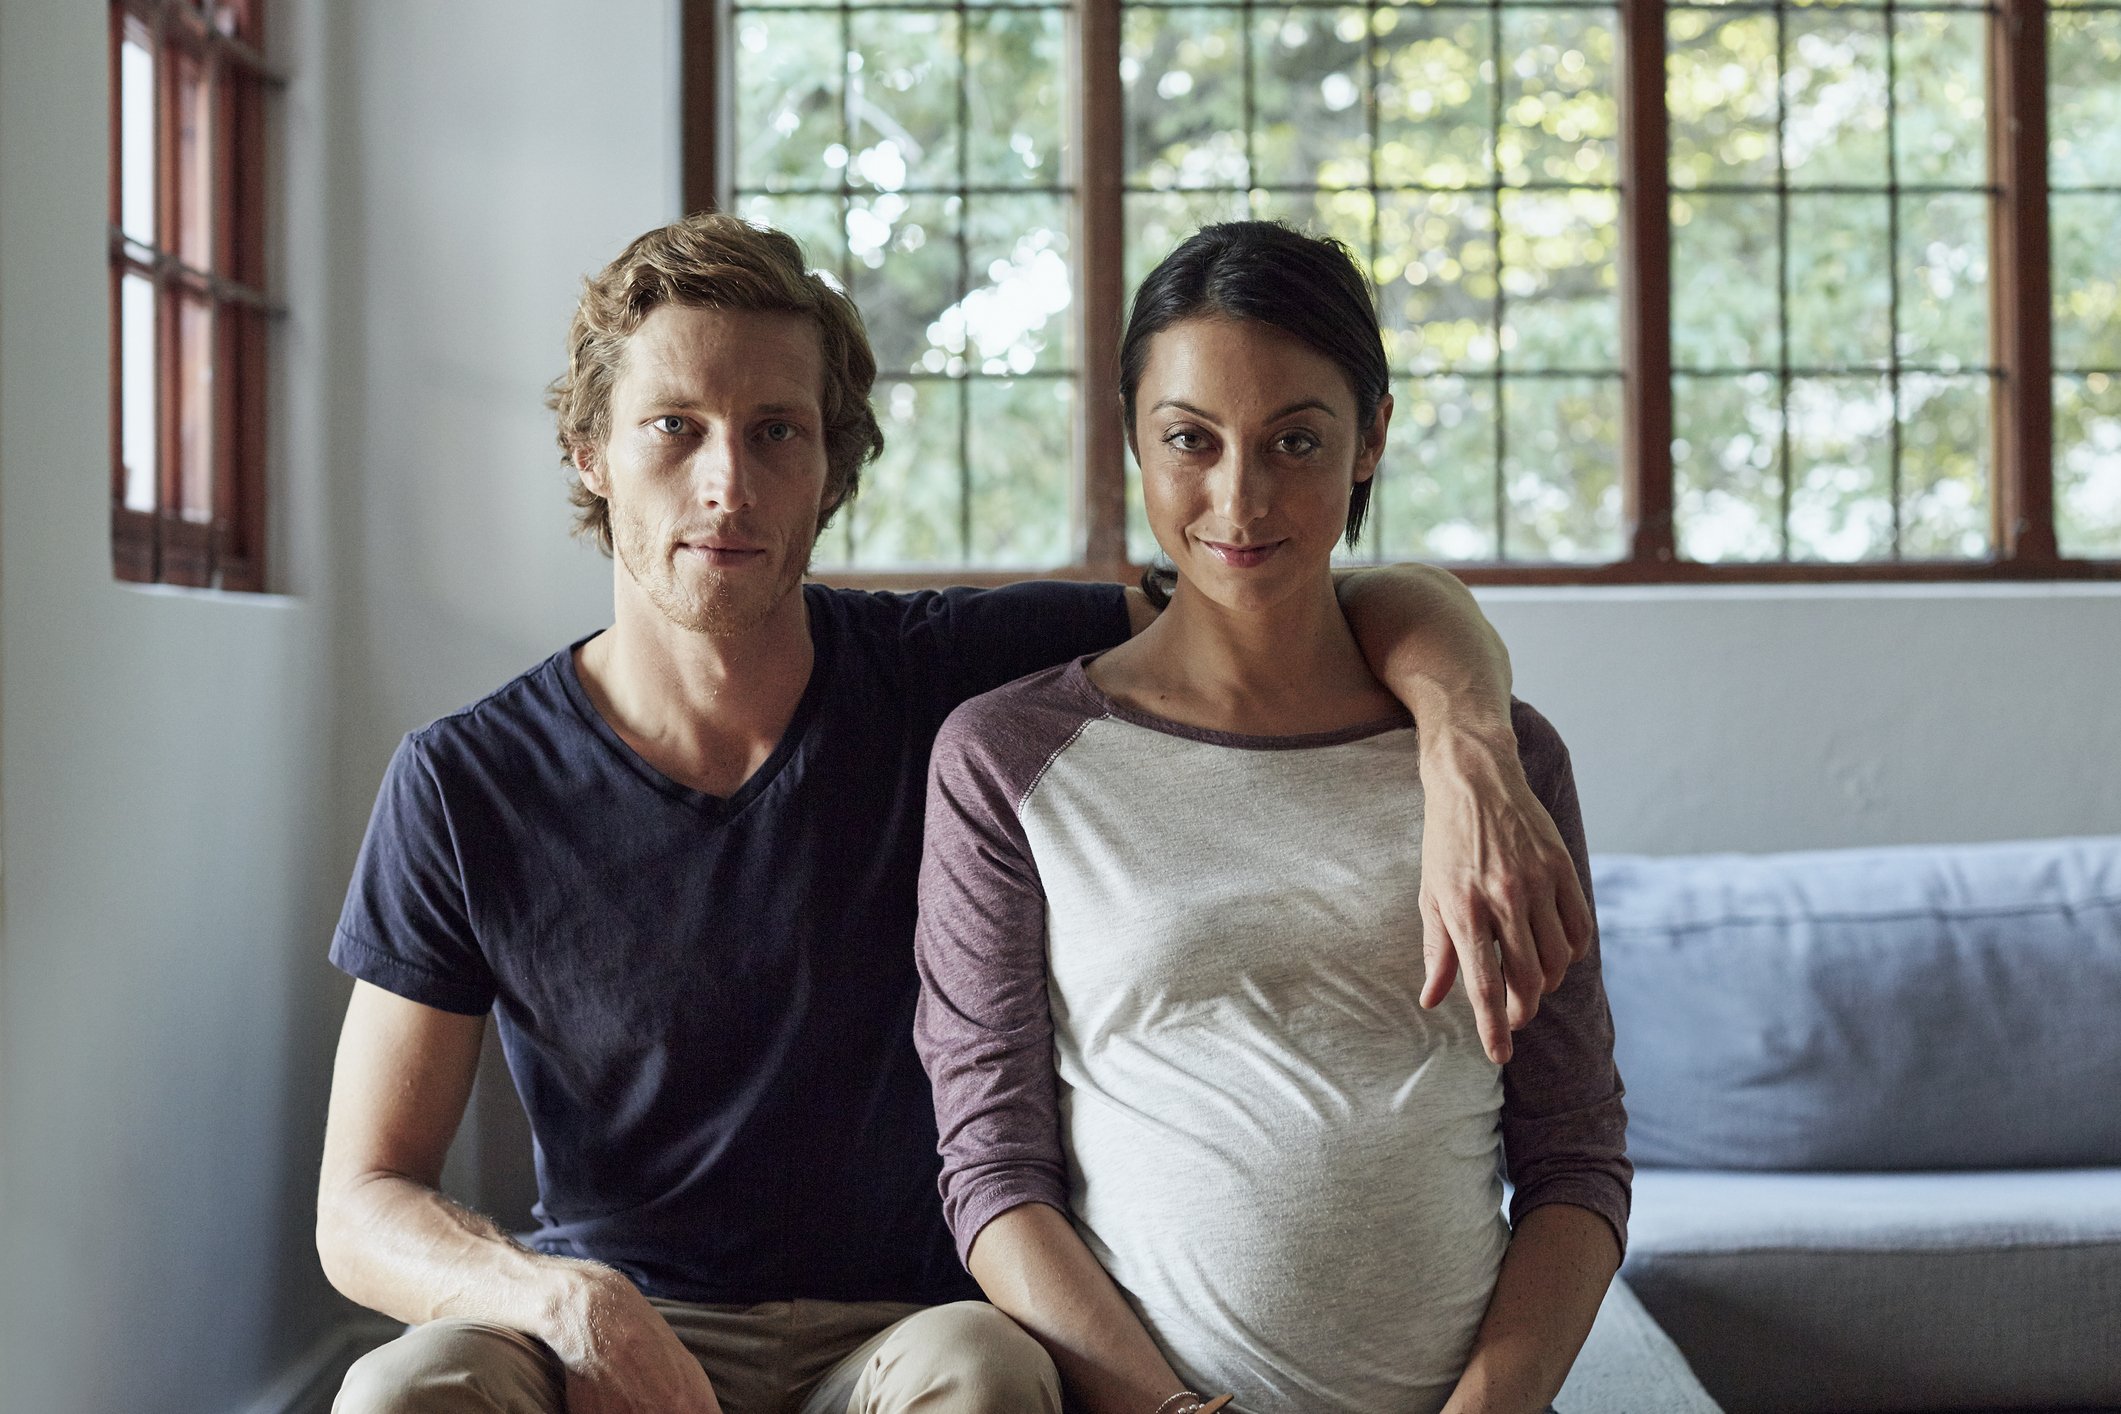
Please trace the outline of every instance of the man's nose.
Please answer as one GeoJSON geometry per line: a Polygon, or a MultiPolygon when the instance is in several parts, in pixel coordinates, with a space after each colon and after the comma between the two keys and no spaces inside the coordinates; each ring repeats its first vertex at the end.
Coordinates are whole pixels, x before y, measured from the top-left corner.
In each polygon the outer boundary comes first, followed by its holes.
{"type": "Polygon", "coordinates": [[[755,481],[745,440],[735,428],[722,428],[702,439],[691,466],[694,496],[702,506],[725,511],[741,510],[753,504],[755,481]]]}

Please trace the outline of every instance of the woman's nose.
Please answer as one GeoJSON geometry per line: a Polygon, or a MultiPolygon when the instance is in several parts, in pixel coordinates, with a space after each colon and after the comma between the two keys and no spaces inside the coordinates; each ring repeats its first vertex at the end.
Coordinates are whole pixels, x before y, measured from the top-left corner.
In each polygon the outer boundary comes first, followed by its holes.
{"type": "Polygon", "coordinates": [[[1265,513],[1268,489],[1264,469],[1256,455],[1240,446],[1232,445],[1217,467],[1210,483],[1214,510],[1234,525],[1242,526],[1257,520],[1265,513]]]}

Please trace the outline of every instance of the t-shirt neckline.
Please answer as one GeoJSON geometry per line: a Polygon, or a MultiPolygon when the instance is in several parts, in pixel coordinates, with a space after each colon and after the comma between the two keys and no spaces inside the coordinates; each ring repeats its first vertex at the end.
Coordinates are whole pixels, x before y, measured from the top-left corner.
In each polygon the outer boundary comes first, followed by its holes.
{"type": "Polygon", "coordinates": [[[698,790],[668,776],[644,758],[621,737],[592,702],[581,680],[576,655],[582,646],[608,629],[583,636],[555,655],[558,676],[569,703],[594,737],[636,776],[660,794],[720,820],[731,819],[766,791],[798,752],[814,720],[832,664],[831,634],[821,629],[821,616],[814,605],[805,605],[814,654],[809,679],[783,734],[766,760],[727,798],[698,790]]]}
{"type": "Polygon", "coordinates": [[[1346,745],[1397,730],[1414,728],[1413,718],[1403,707],[1392,716],[1325,731],[1279,735],[1261,735],[1227,732],[1186,724],[1136,708],[1114,698],[1097,685],[1086,669],[1102,653],[1086,655],[1071,662],[1065,671],[1068,684],[1094,704],[1099,714],[1167,735],[1202,743],[1242,750],[1263,751],[1295,750],[1346,745]]]}

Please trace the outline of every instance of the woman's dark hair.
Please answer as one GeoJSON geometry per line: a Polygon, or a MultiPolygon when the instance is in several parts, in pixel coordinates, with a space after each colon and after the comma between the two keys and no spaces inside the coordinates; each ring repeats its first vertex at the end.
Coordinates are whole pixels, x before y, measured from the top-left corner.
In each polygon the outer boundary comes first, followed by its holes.
{"type": "MultiPolygon", "coordinates": [[[[1345,246],[1335,239],[1312,237],[1275,222],[1245,221],[1208,225],[1176,248],[1143,280],[1132,302],[1120,352],[1120,393],[1128,440],[1133,442],[1137,393],[1154,335],[1188,319],[1213,316],[1260,322],[1296,338],[1333,361],[1346,374],[1355,397],[1358,427],[1366,433],[1389,389],[1389,370],[1370,287],[1345,246]]],[[[1345,535],[1350,547],[1358,541],[1374,482],[1365,480],[1353,486],[1345,535]]],[[[1152,567],[1144,576],[1143,589],[1160,606],[1168,601],[1176,573],[1152,567]]]]}

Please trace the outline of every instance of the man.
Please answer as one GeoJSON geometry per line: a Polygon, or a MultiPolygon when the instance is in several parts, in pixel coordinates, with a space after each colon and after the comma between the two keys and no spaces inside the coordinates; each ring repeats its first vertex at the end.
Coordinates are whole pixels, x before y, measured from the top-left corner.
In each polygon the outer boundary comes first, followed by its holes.
{"type": "MultiPolygon", "coordinates": [[[[941,1224],[931,1096],[910,1039],[916,984],[911,948],[925,765],[936,728],[958,702],[1030,671],[1114,645],[1151,616],[1145,600],[1112,586],[1042,584],[906,597],[840,592],[802,583],[813,543],[882,443],[867,402],[875,365],[851,304],[804,268],[794,241],[724,216],[696,216],[642,236],[586,287],[554,399],[582,528],[614,555],[614,624],[404,742],[385,778],[331,954],[357,980],[338,1054],[319,1198],[319,1255],[340,1291],[417,1328],[355,1365],[337,1409],[622,1414],[1059,1409],[1057,1377],[1038,1345],[977,1298],[941,1224]],[[444,1154],[461,1117],[489,1008],[537,1138],[540,1229],[524,1247],[436,1191],[444,1154]]],[[[1410,570],[1352,577],[1343,597],[1367,654],[1424,724],[1431,991],[1439,998],[1462,965],[1496,1057],[1588,940],[1590,920],[1559,839],[1525,787],[1506,728],[1507,661],[1454,580],[1410,570]]]]}

